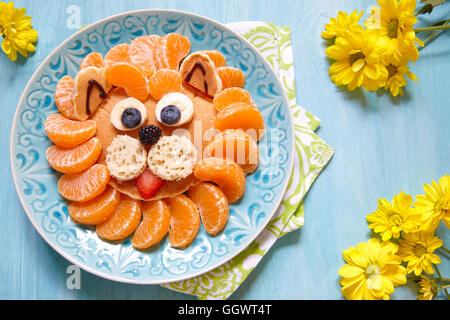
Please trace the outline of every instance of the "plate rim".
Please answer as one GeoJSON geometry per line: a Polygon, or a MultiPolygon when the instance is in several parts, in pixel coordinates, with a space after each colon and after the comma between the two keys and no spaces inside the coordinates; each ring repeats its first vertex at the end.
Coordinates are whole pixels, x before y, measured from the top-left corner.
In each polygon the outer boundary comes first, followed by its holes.
{"type": "Polygon", "coordinates": [[[222,23],[210,18],[191,12],[173,9],[140,9],[136,10],[126,11],[97,20],[74,33],[54,48],[40,64],[32,75],[24,88],[17,104],[12,123],[10,135],[10,148],[9,152],[11,171],[17,196],[27,217],[37,232],[45,241],[49,246],[68,261],[82,269],[101,278],[121,283],[147,285],[164,284],[183,281],[197,277],[207,273],[225,264],[247,249],[264,230],[279,208],[287,189],[294,164],[294,158],[295,134],[293,118],[287,95],[283,88],[281,96],[285,101],[288,109],[292,136],[292,140],[288,153],[290,158],[288,167],[290,171],[283,182],[283,192],[278,197],[275,202],[275,209],[268,216],[267,220],[253,236],[249,238],[246,245],[232,254],[228,255],[225,260],[215,264],[198,272],[192,274],[181,276],[177,276],[173,279],[152,281],[146,280],[136,280],[107,274],[96,270],[88,266],[77,260],[69,254],[64,251],[51,241],[36,223],[26,208],[25,202],[19,189],[13,159],[13,139],[16,129],[19,107],[24,103],[25,95],[32,83],[32,79],[41,71],[53,55],[66,44],[90,28],[94,27],[109,20],[113,20],[122,16],[135,14],[150,13],[157,14],[161,12],[180,14],[202,19],[210,23],[218,25],[232,34],[251,47],[263,62],[264,66],[271,70],[275,75],[280,87],[284,88],[276,72],[270,64],[252,43],[246,39],[240,34],[222,23]]]}

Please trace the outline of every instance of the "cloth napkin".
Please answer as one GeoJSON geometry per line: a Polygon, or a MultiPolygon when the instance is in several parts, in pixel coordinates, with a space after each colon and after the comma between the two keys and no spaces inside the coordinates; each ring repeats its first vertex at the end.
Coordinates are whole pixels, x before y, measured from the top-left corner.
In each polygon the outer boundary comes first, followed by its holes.
{"type": "Polygon", "coordinates": [[[295,87],[295,76],[292,46],[289,27],[277,26],[271,23],[254,21],[227,24],[229,27],[242,35],[254,45],[271,64],[279,77],[287,94],[292,115],[294,119],[295,141],[294,164],[287,190],[280,206],[272,219],[255,240],[243,251],[231,260],[219,267],[198,277],[162,285],[163,287],[195,296],[199,299],[227,299],[236,291],[254,269],[277,240],[281,237],[304,226],[303,199],[313,182],[332,157],[334,150],[328,145],[314,132],[320,124],[320,120],[296,104],[295,87]]]}

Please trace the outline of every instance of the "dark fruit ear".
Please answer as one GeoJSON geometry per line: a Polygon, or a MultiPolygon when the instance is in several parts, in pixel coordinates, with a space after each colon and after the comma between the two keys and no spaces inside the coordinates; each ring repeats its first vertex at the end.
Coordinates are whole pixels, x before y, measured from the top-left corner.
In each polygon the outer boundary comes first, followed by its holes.
{"type": "Polygon", "coordinates": [[[222,91],[222,82],[219,76],[215,65],[208,55],[200,52],[196,52],[185,58],[180,68],[181,75],[184,83],[188,86],[211,98],[218,92],[222,91]]]}

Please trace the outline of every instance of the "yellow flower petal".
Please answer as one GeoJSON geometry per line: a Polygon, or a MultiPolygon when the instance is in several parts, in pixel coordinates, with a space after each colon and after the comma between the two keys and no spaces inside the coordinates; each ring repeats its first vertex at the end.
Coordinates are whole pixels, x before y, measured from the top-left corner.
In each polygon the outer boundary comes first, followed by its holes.
{"type": "Polygon", "coordinates": [[[27,57],[29,52],[35,52],[35,46],[33,45],[37,40],[37,32],[32,28],[31,17],[25,16],[26,11],[24,8],[18,9],[14,8],[14,3],[10,2],[7,4],[0,2],[0,24],[2,28],[0,32],[3,38],[2,47],[3,51],[7,54],[8,58],[14,62],[17,58],[17,51],[23,56],[27,57]]]}
{"type": "Polygon", "coordinates": [[[364,59],[359,59],[354,63],[353,63],[352,67],[352,71],[356,73],[357,72],[359,71],[364,67],[365,63],[364,59]]]}
{"type": "Polygon", "coordinates": [[[346,264],[338,271],[339,275],[340,275],[345,278],[352,278],[357,277],[364,273],[364,271],[363,269],[359,267],[346,264]]]}

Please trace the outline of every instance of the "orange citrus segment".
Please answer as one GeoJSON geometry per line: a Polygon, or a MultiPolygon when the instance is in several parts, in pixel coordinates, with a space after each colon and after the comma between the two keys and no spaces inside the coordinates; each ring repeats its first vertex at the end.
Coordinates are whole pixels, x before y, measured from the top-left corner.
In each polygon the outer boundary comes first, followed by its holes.
{"type": "Polygon", "coordinates": [[[69,76],[64,76],[58,83],[55,90],[55,102],[58,109],[66,118],[75,120],[76,118],[74,111],[73,95],[74,83],[74,79],[69,76]]]}
{"type": "Polygon", "coordinates": [[[168,205],[162,200],[155,200],[157,201],[144,202],[143,207],[143,217],[141,222],[135,232],[132,239],[132,245],[136,248],[143,249],[148,248],[160,242],[165,237],[169,230],[170,222],[170,211],[168,205]]]}
{"type": "Polygon", "coordinates": [[[84,69],[88,67],[94,67],[101,68],[105,66],[103,58],[101,54],[97,52],[91,52],[84,58],[80,65],[80,70],[84,69]]]}
{"type": "Polygon", "coordinates": [[[88,140],[96,134],[96,122],[92,120],[82,121],[76,121],[67,119],[60,114],[51,114],[44,123],[45,130],[50,140],[55,144],[61,147],[72,148],[88,140]]]}
{"type": "Polygon", "coordinates": [[[165,54],[165,40],[162,39],[164,38],[159,38],[158,43],[156,43],[153,49],[154,58],[155,64],[157,70],[162,69],[167,69],[169,66],[166,55],[165,54]]]}
{"type": "Polygon", "coordinates": [[[218,93],[214,96],[213,103],[217,110],[219,111],[232,104],[238,102],[244,102],[250,104],[254,104],[254,103],[249,92],[239,87],[230,87],[218,93]]]}
{"type": "Polygon", "coordinates": [[[243,88],[245,85],[245,77],[243,73],[240,69],[235,68],[233,67],[226,66],[222,67],[219,67],[217,70],[218,74],[222,81],[223,90],[224,89],[232,87],[238,87],[243,88]]]}
{"type": "Polygon", "coordinates": [[[100,140],[94,137],[89,140],[73,148],[64,148],[54,145],[48,148],[46,154],[47,159],[51,167],[55,169],[56,171],[67,174],[75,174],[83,171],[94,165],[101,153],[102,147],[100,140]]]}
{"type": "Polygon", "coordinates": [[[129,51],[130,45],[128,44],[120,44],[111,48],[105,56],[104,59],[104,63],[107,68],[119,63],[131,63],[131,60],[129,55],[129,51]]]}
{"type": "Polygon", "coordinates": [[[156,72],[149,80],[149,88],[150,94],[155,100],[159,100],[168,93],[173,92],[177,92],[181,91],[182,87],[182,80],[180,72],[176,70],[165,69],[161,69],[156,72]]]}
{"type": "Polygon", "coordinates": [[[226,66],[226,60],[225,56],[218,51],[216,50],[200,50],[199,52],[203,53],[209,56],[210,58],[214,63],[216,67],[217,68],[221,67],[226,66]]]}
{"type": "Polygon", "coordinates": [[[207,182],[203,182],[190,188],[188,193],[190,198],[195,204],[198,207],[203,225],[208,233],[212,235],[215,235],[221,231],[225,226],[228,220],[229,214],[229,207],[226,195],[215,185],[207,182]]]}
{"type": "Polygon", "coordinates": [[[263,136],[265,129],[264,119],[260,111],[253,105],[243,102],[239,102],[230,105],[219,111],[214,122],[215,128],[221,131],[228,129],[241,129],[258,141],[263,136]]]}
{"type": "Polygon", "coordinates": [[[71,201],[82,202],[86,202],[101,194],[105,189],[110,177],[109,172],[106,166],[101,164],[96,164],[80,174],[69,175],[65,174],[58,180],[58,190],[62,197],[71,201]]]}
{"type": "Polygon", "coordinates": [[[108,220],[117,208],[120,201],[121,193],[111,186],[107,186],[106,190],[103,193],[91,200],[83,203],[76,202],[72,202],[68,207],[68,211],[73,220],[79,223],[90,225],[94,225],[105,222],[107,220],[108,220]]]}
{"type": "Polygon", "coordinates": [[[130,64],[124,63],[115,64],[107,68],[105,75],[107,80],[114,86],[124,88],[128,96],[143,101],[147,98],[149,93],[148,80],[145,73],[135,66],[130,64]]]}
{"type": "Polygon", "coordinates": [[[245,183],[246,185],[245,175],[241,167],[232,160],[214,157],[210,157],[202,160],[194,166],[194,174],[199,180],[215,182],[226,195],[229,203],[233,203],[239,200],[245,194],[245,183]]]}
{"type": "Polygon", "coordinates": [[[258,166],[259,156],[259,149],[255,140],[243,131],[239,129],[228,129],[213,137],[206,147],[204,152],[207,157],[215,157],[231,159],[232,160],[241,166],[245,174],[255,171],[258,166]]]}
{"type": "Polygon", "coordinates": [[[140,67],[149,78],[152,75],[156,72],[156,69],[154,53],[154,48],[159,42],[159,36],[155,35],[148,35],[139,37],[133,40],[129,48],[129,54],[131,62],[140,67]]]}
{"type": "Polygon", "coordinates": [[[134,199],[122,194],[118,207],[107,221],[97,225],[96,230],[98,236],[108,240],[117,240],[124,239],[135,231],[141,221],[142,213],[142,201],[134,199]]]}
{"type": "Polygon", "coordinates": [[[189,40],[185,37],[179,34],[175,33],[171,33],[166,35],[162,39],[162,46],[164,47],[164,51],[168,65],[168,68],[171,69],[178,70],[180,62],[189,54],[191,48],[191,44],[189,40]]]}
{"type": "Polygon", "coordinates": [[[193,242],[197,235],[200,227],[200,215],[194,203],[184,194],[179,195],[169,199],[169,207],[171,215],[169,234],[169,241],[172,247],[182,248],[187,246],[193,242]]]}

